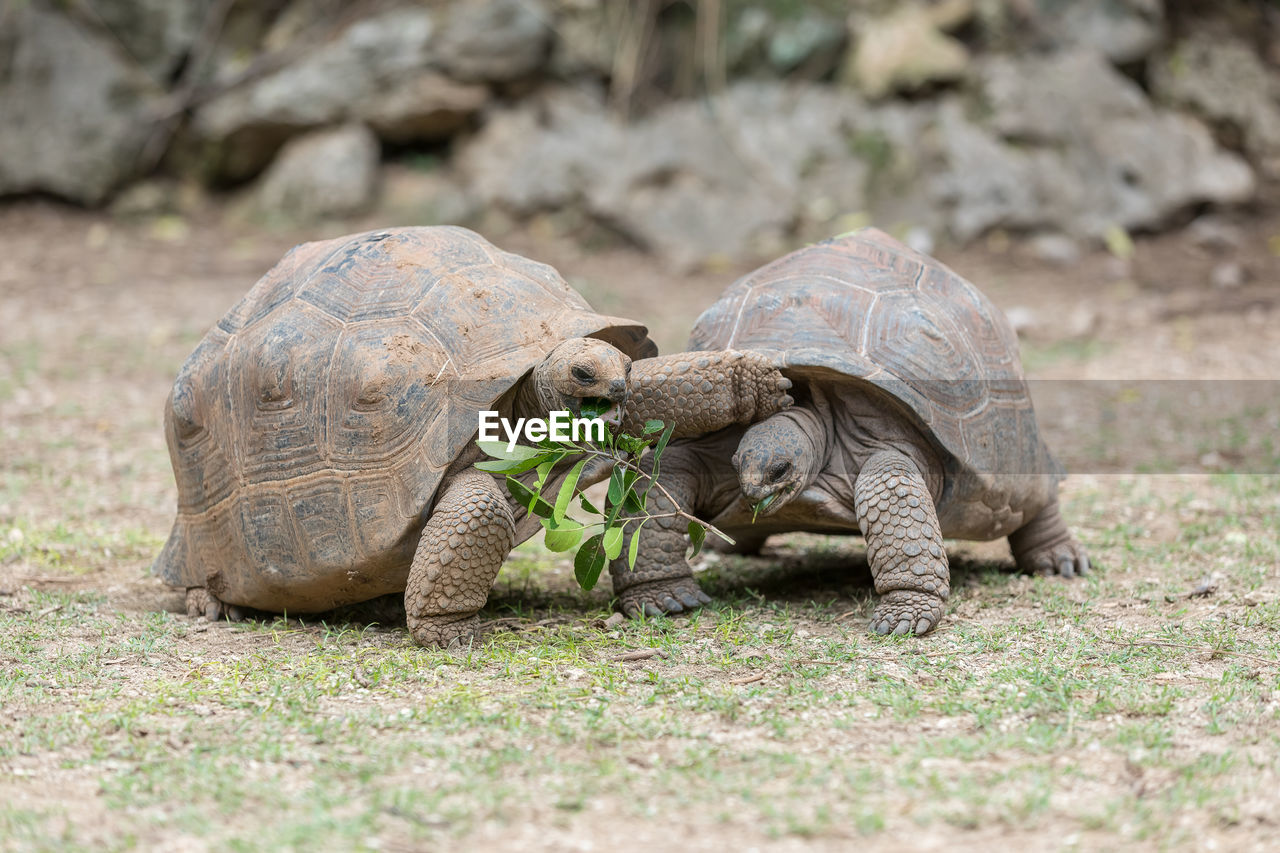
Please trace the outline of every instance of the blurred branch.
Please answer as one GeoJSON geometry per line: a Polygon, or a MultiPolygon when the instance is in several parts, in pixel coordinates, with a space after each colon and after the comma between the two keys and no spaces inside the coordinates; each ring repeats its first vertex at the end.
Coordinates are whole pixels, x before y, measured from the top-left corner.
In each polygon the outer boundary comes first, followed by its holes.
{"type": "Polygon", "coordinates": [[[144,174],[150,173],[159,163],[180,123],[182,115],[186,108],[174,109],[174,104],[188,104],[195,91],[199,74],[211,58],[234,0],[217,0],[206,15],[176,87],[170,95],[168,109],[159,115],[139,156],[139,171],[144,174]]]}
{"type": "Polygon", "coordinates": [[[696,5],[696,29],[695,42],[698,47],[697,53],[700,59],[702,77],[705,91],[709,93],[715,93],[724,90],[726,79],[726,71],[722,48],[722,39],[723,25],[721,0],[699,0],[696,5]]]}
{"type": "Polygon", "coordinates": [[[615,55],[610,91],[610,98],[613,109],[621,116],[628,117],[643,63],[646,57],[659,12],[657,0],[640,0],[634,3],[622,4],[625,10],[618,51],[615,55]]]}

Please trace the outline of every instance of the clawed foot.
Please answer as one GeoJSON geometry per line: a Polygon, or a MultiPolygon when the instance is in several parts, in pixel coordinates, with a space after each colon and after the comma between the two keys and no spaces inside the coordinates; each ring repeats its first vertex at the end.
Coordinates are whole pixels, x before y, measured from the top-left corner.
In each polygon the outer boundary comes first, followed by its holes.
{"type": "Polygon", "coordinates": [[[412,638],[419,645],[426,647],[437,647],[451,651],[455,651],[467,648],[476,643],[481,635],[480,620],[476,614],[465,616],[435,616],[411,618],[409,627],[412,638]]]}
{"type": "Polygon", "coordinates": [[[877,634],[909,634],[922,635],[934,629],[941,620],[944,609],[944,601],[937,596],[922,592],[903,590],[893,590],[883,595],[870,620],[870,629],[877,634]]]}
{"type": "Polygon", "coordinates": [[[628,588],[620,595],[620,603],[624,614],[631,619],[641,615],[654,616],[691,611],[711,602],[710,597],[706,595],[692,578],[643,582],[628,588]]]}
{"type": "Polygon", "coordinates": [[[743,401],[754,400],[754,410],[749,413],[748,422],[762,420],[791,406],[795,400],[787,393],[793,385],[765,356],[755,352],[745,351],[736,353],[738,360],[737,369],[734,375],[739,379],[739,399],[743,401]]]}
{"type": "Polygon", "coordinates": [[[186,601],[186,609],[188,617],[195,618],[203,616],[210,622],[220,621],[224,618],[233,622],[242,622],[248,617],[245,609],[235,605],[226,604],[218,599],[205,588],[195,587],[187,590],[186,601]]]}
{"type": "Polygon", "coordinates": [[[1072,538],[1058,543],[1033,550],[1017,555],[1017,566],[1019,570],[1031,574],[1054,575],[1070,578],[1087,574],[1091,565],[1084,548],[1072,538]]]}

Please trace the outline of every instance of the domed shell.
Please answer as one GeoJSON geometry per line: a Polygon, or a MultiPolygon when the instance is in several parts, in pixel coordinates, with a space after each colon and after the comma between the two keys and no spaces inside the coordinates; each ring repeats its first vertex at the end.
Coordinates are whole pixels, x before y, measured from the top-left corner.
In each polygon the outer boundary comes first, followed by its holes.
{"type": "Polygon", "coordinates": [[[1061,473],[1041,441],[1020,363],[1016,335],[1005,317],[978,289],[938,261],[918,253],[877,229],[865,229],[800,249],[738,280],[698,319],[690,339],[689,349],[745,349],[766,354],[791,377],[845,377],[874,384],[907,405],[943,451],[949,474],[943,503],[1000,493],[1032,503],[1045,494],[1044,478],[1019,475],[1049,475],[1054,483],[1061,473]]]}
{"type": "Polygon", "coordinates": [[[363,600],[359,584],[379,586],[383,570],[404,570],[445,470],[475,438],[478,410],[492,407],[558,343],[573,337],[600,337],[636,359],[657,354],[642,325],[598,314],[550,267],[498,249],[471,231],[454,226],[381,230],[298,246],[287,254],[206,336],[180,370],[166,408],[166,433],[178,488],[178,519],[154,570],[172,585],[218,587],[219,574],[247,572],[298,610],[363,600]],[[324,593],[335,601],[296,601],[296,579],[323,572],[347,571],[352,588],[324,593]]]}

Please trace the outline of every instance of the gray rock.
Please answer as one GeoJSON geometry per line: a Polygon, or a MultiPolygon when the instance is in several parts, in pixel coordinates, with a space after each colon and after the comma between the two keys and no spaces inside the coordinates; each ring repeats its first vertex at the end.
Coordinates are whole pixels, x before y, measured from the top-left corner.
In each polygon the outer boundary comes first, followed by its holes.
{"type": "Polygon", "coordinates": [[[1181,210],[1199,203],[1235,204],[1249,200],[1255,191],[1255,178],[1245,162],[1217,146],[1205,126],[1191,118],[1154,108],[1134,84],[1114,70],[1098,53],[1075,51],[1042,58],[993,57],[983,63],[978,75],[989,112],[982,127],[974,124],[955,107],[945,107],[938,113],[948,169],[938,177],[943,199],[951,205],[951,232],[962,240],[993,226],[1057,230],[1075,237],[1101,237],[1113,225],[1127,229],[1156,227],[1181,210]]]}
{"type": "Polygon", "coordinates": [[[382,170],[377,211],[388,219],[403,225],[461,225],[474,224],[482,212],[480,203],[469,189],[448,170],[437,168],[425,171],[398,164],[386,164],[382,170]]]}
{"type": "Polygon", "coordinates": [[[1075,50],[1043,57],[993,57],[980,64],[978,75],[982,96],[991,113],[986,125],[1005,138],[1022,142],[1057,143],[1065,139],[1082,138],[1090,133],[1096,125],[1115,118],[1145,115],[1152,111],[1141,89],[1128,78],[1120,74],[1099,54],[1090,50],[1075,50]]]}
{"type": "Polygon", "coordinates": [[[1236,261],[1225,261],[1215,265],[1211,271],[1210,279],[1213,286],[1222,289],[1236,288],[1244,284],[1247,279],[1247,272],[1243,265],[1236,261]]]}
{"type": "Polygon", "coordinates": [[[1196,246],[1216,252],[1226,252],[1239,249],[1243,243],[1243,233],[1240,227],[1227,221],[1221,217],[1211,214],[1206,214],[1193,221],[1187,229],[1187,235],[1196,246]]]}
{"type": "Polygon", "coordinates": [[[114,189],[136,173],[140,153],[150,132],[150,118],[162,95],[139,68],[124,61],[112,46],[59,14],[36,4],[21,4],[0,18],[0,99],[0,194],[43,191],[86,204],[102,203],[114,189]]]}
{"type": "Polygon", "coordinates": [[[847,38],[845,22],[813,9],[805,9],[798,17],[782,20],[773,27],[766,48],[769,65],[780,74],[788,74],[809,79],[823,79],[838,67],[847,38]]]}
{"type": "Polygon", "coordinates": [[[1084,47],[1099,51],[1112,62],[1123,64],[1141,60],[1158,46],[1164,34],[1163,0],[1032,0],[1030,6],[1032,21],[1044,42],[1054,48],[1084,47]]]}
{"type": "Polygon", "coordinates": [[[214,170],[227,179],[241,179],[255,174],[269,161],[285,140],[307,129],[353,120],[366,123],[396,143],[442,139],[456,132],[489,99],[486,86],[458,83],[432,70],[438,59],[439,28],[432,10],[407,7],[364,19],[347,28],[334,40],[306,54],[303,58],[242,88],[228,92],[195,112],[194,130],[221,154],[214,170]]]}
{"type": "Polygon", "coordinates": [[[880,98],[895,92],[914,91],[928,84],[958,80],[966,73],[970,60],[968,51],[962,43],[946,34],[944,30],[961,23],[971,15],[973,4],[967,0],[951,0],[931,6],[913,2],[905,4],[883,17],[865,18],[857,22],[855,43],[844,72],[845,79],[870,98],[880,98]]]}
{"type": "Polygon", "coordinates": [[[676,102],[625,128],[606,114],[601,105],[579,94],[561,91],[538,104],[527,104],[494,114],[474,140],[459,153],[459,166],[482,201],[524,214],[574,203],[639,243],[657,251],[677,267],[688,268],[714,258],[757,258],[762,240],[775,242],[778,234],[789,229],[806,205],[819,196],[829,197],[831,211],[860,210],[867,167],[849,156],[848,129],[859,104],[857,99],[822,88],[740,82],[710,103],[676,102]]]}
{"type": "Polygon", "coordinates": [[[356,103],[348,112],[351,116],[368,124],[383,139],[397,144],[445,139],[456,132],[487,103],[490,91],[483,85],[460,83],[433,71],[424,70],[400,79],[397,84],[356,103]]]}
{"type": "Polygon", "coordinates": [[[190,50],[213,5],[212,0],[117,0],[113,2],[92,3],[93,11],[113,38],[118,40],[132,57],[141,65],[156,83],[162,85],[170,79],[190,50]]]}
{"type": "Polygon", "coordinates": [[[510,82],[532,74],[546,62],[551,46],[552,34],[550,13],[539,0],[471,0],[453,4],[448,18],[441,31],[437,46],[438,66],[451,76],[462,81],[510,82]]]}
{"type": "Polygon", "coordinates": [[[1155,58],[1150,64],[1149,74],[1153,92],[1158,99],[1173,105],[1190,108],[1216,124],[1228,126],[1238,136],[1250,158],[1272,176],[1280,174],[1280,84],[1248,43],[1236,38],[1220,35],[1196,35],[1180,42],[1166,55],[1155,58]]]}
{"type": "Polygon", "coordinates": [[[1079,242],[1068,236],[1060,233],[1047,232],[1035,235],[1030,241],[1030,249],[1034,256],[1040,259],[1059,266],[1068,266],[1077,262],[1081,256],[1081,248],[1079,242]]]}
{"type": "Polygon", "coordinates": [[[375,197],[380,149],[376,136],[364,125],[354,124],[339,128],[313,132],[289,141],[262,178],[256,194],[256,208],[265,218],[278,218],[293,222],[310,222],[356,214],[368,208],[375,197]]]}

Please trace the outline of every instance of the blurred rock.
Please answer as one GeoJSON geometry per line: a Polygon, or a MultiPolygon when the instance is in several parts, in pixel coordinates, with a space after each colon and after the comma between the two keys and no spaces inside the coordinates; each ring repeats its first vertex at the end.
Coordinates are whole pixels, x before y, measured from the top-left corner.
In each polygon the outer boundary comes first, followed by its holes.
{"type": "Polygon", "coordinates": [[[257,189],[255,202],[258,214],[268,218],[278,218],[291,222],[312,222],[359,213],[371,206],[376,191],[380,147],[376,136],[363,125],[353,124],[334,129],[312,132],[288,142],[263,177],[257,189]]]}
{"type": "Polygon", "coordinates": [[[1215,288],[1226,289],[1242,286],[1247,279],[1247,272],[1241,263],[1234,261],[1226,261],[1213,266],[1210,277],[1211,283],[1215,288]]]}
{"type": "Polygon", "coordinates": [[[1216,252],[1224,252],[1240,248],[1243,243],[1243,234],[1239,226],[1235,225],[1216,215],[1206,214],[1193,221],[1187,229],[1187,235],[1196,246],[1216,252]]]}
{"type": "Polygon", "coordinates": [[[925,254],[932,254],[935,248],[935,241],[932,233],[928,228],[921,226],[915,226],[908,229],[903,239],[905,244],[916,251],[925,254]]]}
{"type": "Polygon", "coordinates": [[[1068,266],[1078,261],[1081,256],[1081,249],[1079,243],[1069,236],[1058,233],[1042,233],[1034,236],[1030,241],[1030,248],[1035,257],[1053,264],[1061,266],[1068,266]]]}
{"type": "Polygon", "coordinates": [[[1150,63],[1150,81],[1154,96],[1167,103],[1190,108],[1236,138],[1237,142],[1264,171],[1273,176],[1280,174],[1280,82],[1246,41],[1221,34],[1198,34],[1179,42],[1168,55],[1158,57],[1150,63]]]}
{"type": "Polygon", "coordinates": [[[394,163],[383,166],[377,211],[401,225],[464,225],[474,223],[482,212],[480,202],[454,175],[442,168],[426,171],[394,163]]]}
{"type": "Polygon", "coordinates": [[[884,17],[862,19],[856,23],[856,42],[845,72],[846,79],[858,87],[863,94],[871,98],[881,98],[897,91],[914,91],[928,84],[957,80],[965,74],[969,64],[969,52],[962,43],[945,34],[942,30],[958,25],[972,15],[972,3],[965,0],[946,0],[930,7],[911,3],[884,17]]]}
{"type": "Polygon", "coordinates": [[[610,5],[604,0],[559,0],[555,13],[554,40],[548,67],[553,75],[562,79],[587,74],[603,79],[612,73],[618,40],[618,10],[624,8],[619,4],[610,5]]]}
{"type": "Polygon", "coordinates": [[[939,112],[944,133],[956,135],[943,144],[949,150],[950,174],[942,177],[956,208],[953,231],[960,240],[993,226],[1054,229],[1076,237],[1099,237],[1115,226],[1127,229],[1158,227],[1179,211],[1200,203],[1237,204],[1251,199],[1256,189],[1253,173],[1242,159],[1218,147],[1206,127],[1192,118],[1152,107],[1136,84],[1114,70],[1098,53],[1076,50],[1043,58],[992,57],[982,63],[979,73],[983,96],[990,112],[983,122],[1001,138],[993,138],[952,109],[939,112]],[[972,174],[975,168],[987,169],[987,174],[972,174]]]}
{"type": "MultiPolygon", "coordinates": [[[[451,20],[442,35],[433,10],[407,7],[360,20],[331,41],[305,53],[298,61],[218,98],[196,111],[194,124],[197,134],[211,143],[216,155],[213,172],[232,181],[252,176],[268,162],[285,140],[305,130],[350,120],[363,121],[394,143],[444,139],[458,131],[489,98],[487,86],[457,82],[432,69],[437,64],[449,65],[448,50],[456,51],[467,28],[451,20]],[[450,27],[463,27],[453,35],[446,39],[450,27]]],[[[513,53],[510,68],[523,67],[523,60],[513,53]]],[[[490,6],[466,6],[468,16],[490,6]]],[[[476,69],[487,68],[478,55],[476,69]]]]}
{"type": "Polygon", "coordinates": [[[551,44],[550,13],[540,0],[473,0],[469,2],[453,4],[435,47],[438,65],[449,75],[461,81],[509,82],[528,75],[539,69],[547,58],[551,44]]]}
{"type": "Polygon", "coordinates": [[[545,99],[495,113],[475,139],[459,153],[459,166],[482,201],[525,214],[579,202],[594,216],[685,269],[715,258],[756,258],[762,246],[790,228],[810,200],[824,195],[833,211],[861,210],[866,165],[849,156],[848,129],[859,106],[857,100],[825,88],[741,82],[713,99],[710,109],[696,102],[675,102],[626,127],[604,114],[600,105],[579,94],[562,90],[545,99]]]}
{"type": "Polygon", "coordinates": [[[181,206],[179,199],[181,188],[175,181],[163,179],[146,179],[130,185],[118,194],[110,205],[110,211],[114,216],[130,219],[145,219],[179,212],[181,206]]]}
{"type": "Polygon", "coordinates": [[[114,39],[118,40],[158,85],[162,85],[169,80],[185,59],[214,4],[211,0],[117,0],[113,2],[92,4],[93,12],[114,39]]]}
{"type": "Polygon", "coordinates": [[[779,74],[817,80],[825,78],[837,68],[847,39],[845,23],[814,9],[804,9],[798,17],[784,19],[773,26],[767,41],[766,53],[769,65],[779,74]]]}
{"type": "Polygon", "coordinates": [[[98,204],[105,200],[113,189],[134,176],[161,94],[138,67],[123,60],[115,46],[40,4],[19,4],[0,13],[0,194],[45,191],[79,203],[98,204]]]}
{"type": "Polygon", "coordinates": [[[354,106],[350,114],[366,123],[383,139],[396,144],[445,139],[461,129],[470,116],[479,111],[489,99],[489,90],[483,85],[459,83],[430,70],[420,72],[354,106]]]}
{"type": "Polygon", "coordinates": [[[1004,313],[1011,326],[1018,335],[1024,337],[1038,326],[1038,317],[1035,311],[1029,307],[1019,305],[1008,308],[1004,313]]]}
{"type": "Polygon", "coordinates": [[[1054,49],[1085,47],[1099,51],[1109,60],[1118,64],[1132,63],[1142,59],[1158,46],[1164,34],[1164,0],[1030,0],[1029,7],[1031,21],[1043,43],[1054,49]]]}

